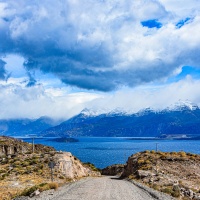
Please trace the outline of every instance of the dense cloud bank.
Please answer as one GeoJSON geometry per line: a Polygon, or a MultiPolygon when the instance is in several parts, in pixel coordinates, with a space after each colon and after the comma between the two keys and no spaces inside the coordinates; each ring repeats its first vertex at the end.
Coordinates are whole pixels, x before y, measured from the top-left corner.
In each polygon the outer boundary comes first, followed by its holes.
{"type": "Polygon", "coordinates": [[[85,108],[87,108],[97,113],[103,113],[112,111],[117,109],[117,110],[122,112],[133,113],[149,107],[158,110],[171,106],[180,100],[188,100],[197,103],[200,107],[200,93],[198,92],[200,87],[200,81],[192,79],[189,75],[186,79],[173,83],[167,85],[150,87],[137,87],[133,89],[128,88],[124,88],[113,93],[97,93],[81,92],[71,93],[66,90],[66,88],[46,88],[41,85],[37,85],[32,87],[22,87],[21,85],[11,84],[5,84],[7,85],[0,84],[0,103],[1,101],[0,110],[0,119],[11,118],[38,118],[42,116],[48,116],[57,119],[63,119],[65,120],[77,114],[85,108]]]}
{"type": "MultiPolygon", "coordinates": [[[[180,68],[185,65],[199,67],[200,59],[200,39],[199,35],[200,25],[200,6],[198,1],[194,0],[184,1],[184,5],[179,1],[171,1],[159,0],[125,1],[117,0],[113,1],[93,0],[60,0],[54,1],[46,0],[42,1],[38,0],[33,1],[29,0],[8,0],[6,1],[0,0],[0,55],[17,54],[25,58],[24,67],[26,68],[29,79],[27,86],[32,86],[37,83],[33,75],[35,70],[40,70],[45,73],[52,73],[61,80],[65,84],[82,88],[103,91],[110,91],[124,86],[133,87],[145,83],[151,83],[160,80],[164,80],[173,74],[180,68]]],[[[5,64],[0,59],[0,79],[6,79],[5,64]]]]}

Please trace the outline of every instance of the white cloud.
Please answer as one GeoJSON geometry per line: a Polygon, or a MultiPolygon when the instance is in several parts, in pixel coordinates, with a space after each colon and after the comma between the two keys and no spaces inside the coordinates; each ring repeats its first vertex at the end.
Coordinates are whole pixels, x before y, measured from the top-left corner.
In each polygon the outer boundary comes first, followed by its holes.
{"type": "Polygon", "coordinates": [[[200,80],[195,80],[188,76],[185,79],[175,83],[157,86],[142,86],[131,89],[127,87],[113,93],[100,93],[78,92],[70,93],[66,88],[51,88],[45,89],[41,84],[30,88],[25,87],[22,85],[15,85],[11,84],[5,85],[0,85],[0,99],[1,103],[0,108],[0,119],[7,118],[38,118],[42,116],[48,116],[57,119],[67,119],[81,112],[85,107],[99,112],[109,112],[118,109],[129,113],[133,113],[145,108],[162,109],[174,104],[180,100],[184,101],[188,100],[200,106],[200,95],[198,92],[200,85],[200,80]]]}
{"type": "Polygon", "coordinates": [[[169,77],[180,66],[193,64],[199,68],[199,54],[193,52],[199,52],[200,41],[198,36],[199,32],[200,16],[200,7],[197,0],[177,2],[161,0],[124,1],[118,0],[114,1],[84,0],[68,1],[68,0],[52,2],[48,0],[42,1],[19,1],[9,0],[0,6],[3,13],[1,17],[3,27],[0,36],[0,41],[3,48],[0,51],[3,54],[16,53],[24,57],[27,61],[25,66],[27,70],[40,70],[44,72],[53,74],[66,84],[82,88],[106,91],[114,90],[122,86],[127,86],[131,87],[169,77]],[[160,29],[143,27],[140,21],[156,19],[163,25],[160,29]],[[175,26],[180,20],[184,20],[188,17],[193,19],[179,29],[175,26]]]}
{"type": "Polygon", "coordinates": [[[38,85],[30,88],[28,88],[18,85],[9,84],[7,85],[0,85],[0,103],[1,101],[0,110],[1,110],[0,115],[0,119],[13,118],[38,118],[42,116],[48,116],[57,119],[66,119],[78,113],[85,108],[85,104],[100,96],[97,94],[79,92],[71,94],[68,94],[65,89],[53,88],[45,89],[42,85],[38,85]]]}
{"type": "Polygon", "coordinates": [[[171,12],[173,16],[178,18],[181,19],[194,16],[195,15],[199,14],[200,7],[199,0],[184,0],[184,2],[181,0],[175,0],[177,1],[171,0],[159,0],[165,7],[166,10],[171,12]]]}
{"type": "Polygon", "coordinates": [[[45,115],[56,118],[68,118],[79,112],[86,107],[100,109],[112,110],[119,107],[124,110],[137,111],[145,107],[163,108],[181,99],[184,100],[188,99],[200,105],[200,97],[197,92],[200,85],[200,81],[188,77],[175,83],[163,85],[169,77],[179,74],[183,65],[189,65],[195,67],[200,67],[200,39],[199,35],[200,25],[200,5],[198,0],[175,1],[169,0],[143,0],[139,1],[123,0],[108,1],[94,0],[76,0],[72,1],[64,0],[51,1],[47,0],[42,1],[20,0],[1,0],[0,5],[0,57],[1,63],[0,78],[5,80],[11,71],[11,76],[6,82],[0,81],[0,110],[0,118],[7,118],[28,117],[35,118],[45,115]],[[150,28],[142,26],[142,21],[155,19],[163,26],[159,28],[150,28]],[[86,92],[75,91],[75,87],[91,90],[86,92]],[[182,20],[181,28],[175,25],[182,20]],[[27,88],[28,83],[34,87],[27,88]],[[188,17],[188,21],[184,25],[184,22],[188,17]],[[105,91],[101,93],[96,90],[105,91]]]}
{"type": "Polygon", "coordinates": [[[188,76],[183,80],[180,80],[179,82],[168,84],[160,86],[145,86],[137,87],[133,89],[125,88],[113,94],[105,94],[104,98],[100,98],[96,99],[88,105],[88,109],[89,108],[93,110],[98,110],[103,112],[107,111],[111,111],[117,109],[130,113],[137,112],[145,108],[151,108],[157,110],[161,110],[173,105],[179,101],[179,100],[184,101],[190,101],[200,106],[200,95],[197,91],[199,90],[200,84],[200,80],[195,80],[188,76]]]}

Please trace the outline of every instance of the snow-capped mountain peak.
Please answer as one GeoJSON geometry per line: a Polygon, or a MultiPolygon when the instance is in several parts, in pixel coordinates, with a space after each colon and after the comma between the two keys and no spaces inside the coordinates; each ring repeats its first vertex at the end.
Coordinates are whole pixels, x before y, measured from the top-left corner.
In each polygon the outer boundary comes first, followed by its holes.
{"type": "Polygon", "coordinates": [[[95,110],[86,108],[82,110],[81,113],[82,114],[89,117],[90,116],[99,116],[97,115],[108,113],[104,110],[98,110],[100,109],[95,110]]]}
{"type": "Polygon", "coordinates": [[[180,111],[185,109],[194,110],[199,109],[198,105],[194,103],[192,103],[192,102],[188,100],[184,101],[180,100],[174,104],[169,106],[167,109],[168,110],[180,111]]]}
{"type": "Polygon", "coordinates": [[[179,101],[169,106],[164,109],[154,109],[150,107],[146,108],[143,109],[136,112],[135,111],[127,110],[121,108],[117,108],[113,110],[101,109],[90,109],[86,108],[81,111],[81,114],[85,115],[87,117],[93,117],[104,114],[104,115],[113,116],[122,115],[120,116],[126,115],[126,116],[134,114],[137,116],[140,116],[148,114],[150,112],[158,113],[161,112],[178,111],[189,110],[193,111],[194,110],[199,109],[198,105],[189,101],[190,100],[185,101],[179,100],[179,101]]]}
{"type": "Polygon", "coordinates": [[[89,117],[90,116],[96,116],[104,114],[107,115],[111,116],[112,115],[129,115],[135,112],[130,112],[132,111],[128,112],[123,110],[124,109],[117,108],[113,110],[99,109],[95,110],[86,108],[82,110],[81,113],[82,114],[89,117]]]}

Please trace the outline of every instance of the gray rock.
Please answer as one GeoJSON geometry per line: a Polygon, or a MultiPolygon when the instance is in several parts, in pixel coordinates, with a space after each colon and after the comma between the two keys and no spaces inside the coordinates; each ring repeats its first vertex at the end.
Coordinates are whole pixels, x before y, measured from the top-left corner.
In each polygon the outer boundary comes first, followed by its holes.
{"type": "Polygon", "coordinates": [[[37,190],[33,192],[30,196],[31,197],[32,197],[36,196],[40,194],[40,192],[37,188],[37,190]]]}
{"type": "Polygon", "coordinates": [[[153,172],[143,170],[139,170],[138,169],[137,174],[140,178],[144,178],[149,176],[149,177],[157,175],[152,173],[153,172]]]}
{"type": "Polygon", "coordinates": [[[194,195],[194,193],[191,189],[187,190],[189,191],[189,197],[191,197],[191,199],[194,195]]]}
{"type": "Polygon", "coordinates": [[[200,196],[196,195],[194,195],[193,200],[200,200],[200,196]]]}

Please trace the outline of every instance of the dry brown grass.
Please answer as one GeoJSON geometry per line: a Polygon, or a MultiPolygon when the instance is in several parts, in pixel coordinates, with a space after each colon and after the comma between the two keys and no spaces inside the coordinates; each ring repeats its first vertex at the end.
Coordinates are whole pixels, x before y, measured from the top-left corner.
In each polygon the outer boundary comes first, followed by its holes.
{"type": "MultiPolygon", "coordinates": [[[[29,188],[44,183],[48,183],[51,185],[45,185],[41,190],[53,189],[57,189],[58,185],[57,183],[49,183],[51,182],[50,170],[48,166],[49,155],[42,156],[38,154],[30,154],[28,155],[19,155],[19,157],[7,159],[2,163],[0,163],[0,200],[4,200],[11,199],[15,196],[20,194],[25,188],[29,188]]],[[[55,181],[59,182],[58,183],[62,183],[67,182],[66,179],[62,179],[61,180],[59,172],[55,172],[54,177],[55,181]]]]}
{"type": "Polygon", "coordinates": [[[137,179],[140,181],[157,190],[162,191],[171,195],[174,197],[180,197],[180,191],[172,187],[174,184],[178,184],[179,187],[185,188],[189,188],[200,195],[200,167],[199,169],[200,163],[200,155],[198,155],[181,151],[182,152],[161,152],[149,151],[145,151],[131,156],[130,164],[132,161],[133,172],[136,172],[128,176],[130,177],[128,178],[137,179]],[[137,175],[137,170],[146,170],[152,173],[157,176],[145,177],[141,179],[137,175]]]}

